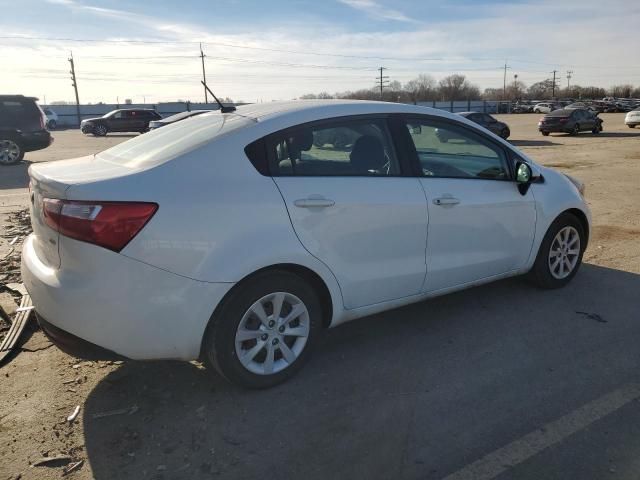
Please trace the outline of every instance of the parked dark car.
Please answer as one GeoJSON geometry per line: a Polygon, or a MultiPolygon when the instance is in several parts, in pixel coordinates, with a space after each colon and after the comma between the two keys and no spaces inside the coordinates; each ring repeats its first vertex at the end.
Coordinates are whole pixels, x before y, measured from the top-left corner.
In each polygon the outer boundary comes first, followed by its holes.
{"type": "Polygon", "coordinates": [[[46,121],[44,113],[36,103],[37,98],[20,95],[0,95],[0,165],[14,165],[23,159],[25,152],[43,149],[49,146],[53,140],[49,132],[46,128],[46,121]]]}
{"type": "Polygon", "coordinates": [[[585,109],[560,109],[552,112],[541,118],[538,124],[539,131],[545,136],[552,132],[561,132],[573,134],[577,134],[582,131],[590,131],[594,134],[600,133],[603,129],[602,125],[603,121],[597,115],[590,111],[585,109]]]}
{"type": "Polygon", "coordinates": [[[482,126],[493,133],[505,139],[507,139],[510,135],[510,131],[509,126],[505,123],[497,120],[488,114],[480,112],[463,112],[458,114],[482,126]]]}
{"type": "Polygon", "coordinates": [[[175,114],[168,117],[157,120],[154,120],[149,123],[148,128],[149,130],[153,130],[176,122],[181,121],[194,116],[213,111],[214,110],[193,110],[191,111],[186,111],[175,114]]]}
{"type": "Polygon", "coordinates": [[[154,109],[118,109],[110,112],[101,117],[88,119],[83,120],[80,126],[82,133],[103,136],[110,132],[138,132],[142,133],[148,130],[150,121],[162,119],[161,117],[154,109]]]}

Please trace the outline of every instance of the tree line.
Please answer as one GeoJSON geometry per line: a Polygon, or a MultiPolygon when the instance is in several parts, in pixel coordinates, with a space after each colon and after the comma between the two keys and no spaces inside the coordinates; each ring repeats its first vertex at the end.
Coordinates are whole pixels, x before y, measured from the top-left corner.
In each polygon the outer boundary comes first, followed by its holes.
{"type": "MultiPolygon", "coordinates": [[[[510,81],[505,89],[501,88],[486,88],[482,93],[479,87],[469,81],[465,75],[457,74],[450,75],[438,81],[429,75],[421,74],[404,84],[398,81],[392,81],[383,88],[382,100],[392,102],[413,103],[430,101],[491,100],[545,100],[554,98],[599,99],[609,96],[620,98],[640,98],[640,88],[627,84],[613,86],[607,89],[601,87],[573,85],[566,88],[560,88],[557,82],[554,90],[552,79],[546,79],[528,86],[523,82],[518,80],[510,81]]],[[[302,95],[299,99],[344,99],[377,100],[381,99],[379,86],[372,88],[341,92],[330,94],[326,92],[302,95]]]]}

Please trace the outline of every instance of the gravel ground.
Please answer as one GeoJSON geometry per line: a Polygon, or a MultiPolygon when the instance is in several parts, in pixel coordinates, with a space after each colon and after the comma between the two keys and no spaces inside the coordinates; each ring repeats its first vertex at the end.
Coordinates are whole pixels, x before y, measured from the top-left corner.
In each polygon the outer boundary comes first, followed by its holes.
{"type": "MultiPolygon", "coordinates": [[[[497,116],[511,125],[512,143],[542,163],[583,179],[595,226],[582,270],[567,288],[549,293],[534,289],[520,279],[510,279],[366,318],[327,332],[315,356],[296,378],[264,393],[235,389],[195,363],[157,362],[88,362],[69,357],[51,345],[35,327],[27,331],[19,353],[0,369],[0,479],[60,479],[66,466],[83,461],[67,478],[107,480],[118,478],[152,479],[247,478],[380,478],[531,479],[640,478],[640,434],[638,354],[640,294],[640,131],[625,128],[622,114],[602,114],[605,130],[601,135],[582,134],[576,137],[560,134],[543,137],[536,130],[538,115],[497,116]],[[61,455],[68,457],[48,466],[32,466],[39,459],[61,455]],[[66,421],[78,405],[81,409],[75,421],[66,421]]],[[[27,154],[24,164],[0,170],[0,224],[6,230],[10,214],[27,205],[26,172],[27,164],[90,154],[127,139],[128,135],[92,138],[71,130],[55,132],[56,142],[48,149],[27,154]]],[[[8,238],[0,238],[0,259],[9,251],[8,238]]]]}

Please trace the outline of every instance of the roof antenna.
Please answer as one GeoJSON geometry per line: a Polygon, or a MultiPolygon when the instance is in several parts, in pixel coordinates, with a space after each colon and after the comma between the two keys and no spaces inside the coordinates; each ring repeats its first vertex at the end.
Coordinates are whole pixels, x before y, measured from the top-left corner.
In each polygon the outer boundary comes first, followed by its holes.
{"type": "Polygon", "coordinates": [[[216,101],[220,108],[221,113],[230,113],[235,111],[237,107],[233,106],[224,106],[216,96],[206,84],[205,82],[201,80],[201,83],[205,88],[213,97],[216,101]]]}

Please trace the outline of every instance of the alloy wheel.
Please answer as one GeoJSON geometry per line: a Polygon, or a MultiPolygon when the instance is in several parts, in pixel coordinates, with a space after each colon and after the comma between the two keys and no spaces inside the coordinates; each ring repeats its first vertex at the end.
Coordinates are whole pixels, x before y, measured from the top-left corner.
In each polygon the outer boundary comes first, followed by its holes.
{"type": "Polygon", "coordinates": [[[262,375],[271,375],[281,371],[293,364],[303,351],[309,337],[310,329],[310,318],[308,310],[304,303],[295,295],[285,292],[276,292],[264,296],[252,304],[243,316],[236,330],[235,343],[235,351],[238,359],[244,368],[255,374],[262,375]]]}
{"type": "Polygon", "coordinates": [[[4,164],[9,165],[16,163],[20,157],[20,147],[15,141],[4,139],[0,141],[0,163],[4,164]]]}
{"type": "Polygon", "coordinates": [[[572,226],[567,226],[558,231],[552,242],[548,257],[548,265],[552,276],[557,279],[563,279],[569,276],[574,270],[578,262],[580,254],[580,236],[577,230],[572,226]]]}

